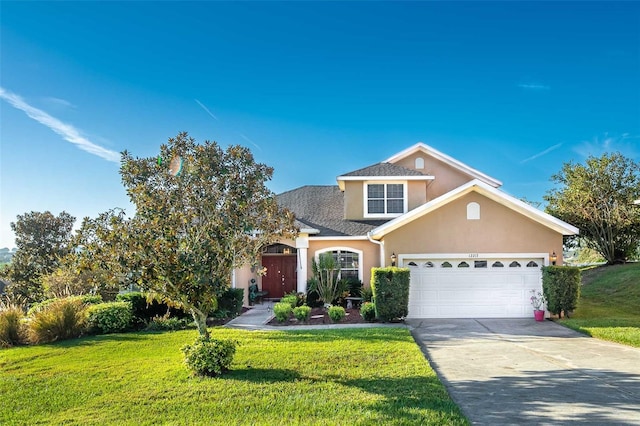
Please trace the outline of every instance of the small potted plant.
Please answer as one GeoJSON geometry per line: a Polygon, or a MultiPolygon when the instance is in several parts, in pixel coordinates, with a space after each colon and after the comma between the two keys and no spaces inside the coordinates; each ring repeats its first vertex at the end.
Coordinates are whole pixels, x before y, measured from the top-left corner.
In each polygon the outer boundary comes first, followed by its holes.
{"type": "Polygon", "coordinates": [[[546,305],[547,301],[543,293],[535,290],[531,290],[532,295],[530,299],[534,309],[534,316],[536,321],[544,321],[545,311],[544,306],[546,305]]]}

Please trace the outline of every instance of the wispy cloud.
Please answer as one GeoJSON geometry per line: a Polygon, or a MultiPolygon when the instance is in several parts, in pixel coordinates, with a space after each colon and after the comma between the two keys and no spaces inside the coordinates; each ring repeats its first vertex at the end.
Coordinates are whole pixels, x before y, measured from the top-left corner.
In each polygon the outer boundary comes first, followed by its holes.
{"type": "Polygon", "coordinates": [[[606,152],[608,153],[617,151],[626,156],[636,158],[640,154],[637,147],[640,136],[627,133],[617,136],[613,136],[606,132],[601,136],[597,136],[590,140],[581,142],[572,149],[581,156],[585,158],[592,156],[600,156],[606,152]]]}
{"type": "Polygon", "coordinates": [[[517,85],[519,87],[526,90],[537,91],[546,91],[550,90],[550,86],[541,84],[533,83],[522,83],[517,85]]]}
{"type": "Polygon", "coordinates": [[[212,113],[208,108],[197,99],[194,99],[197,104],[206,112],[212,117],[216,120],[219,120],[217,116],[212,113]]]}
{"type": "Polygon", "coordinates": [[[546,149],[527,158],[521,161],[520,160],[520,164],[523,164],[536,159],[545,155],[559,148],[563,145],[563,143],[559,143],[557,144],[552,146],[546,149]]]}
{"type": "Polygon", "coordinates": [[[260,150],[262,150],[260,146],[253,141],[245,135],[243,133],[239,133],[239,134],[243,139],[252,144],[260,150]]]}
{"type": "Polygon", "coordinates": [[[75,109],[76,107],[75,105],[68,101],[67,100],[55,97],[45,97],[44,100],[47,103],[57,107],[61,107],[75,109]]]}
{"type": "Polygon", "coordinates": [[[15,108],[23,111],[26,115],[49,128],[54,132],[58,134],[65,140],[73,144],[77,145],[80,149],[109,161],[119,163],[120,161],[120,153],[107,149],[92,142],[85,137],[81,135],[80,131],[71,125],[63,122],[43,111],[30,105],[25,101],[20,96],[0,87],[0,98],[3,99],[15,108]]]}

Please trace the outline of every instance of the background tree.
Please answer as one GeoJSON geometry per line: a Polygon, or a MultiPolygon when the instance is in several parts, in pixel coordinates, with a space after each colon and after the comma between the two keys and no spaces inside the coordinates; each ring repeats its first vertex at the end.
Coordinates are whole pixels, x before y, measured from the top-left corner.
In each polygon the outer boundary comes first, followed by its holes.
{"type": "Polygon", "coordinates": [[[199,144],[185,133],[181,133],[160,148],[160,157],[134,158],[127,152],[123,153],[121,171],[122,180],[132,202],[136,207],[136,214],[130,220],[119,220],[112,223],[111,238],[115,238],[119,262],[125,266],[139,286],[180,305],[192,314],[202,338],[208,340],[206,318],[216,307],[218,296],[230,286],[233,268],[255,262],[262,247],[284,237],[291,237],[295,231],[292,214],[278,206],[275,196],[264,184],[272,177],[273,168],[255,162],[249,149],[239,146],[230,146],[224,151],[214,142],[199,144]]]}
{"type": "Polygon", "coordinates": [[[598,158],[590,156],[584,164],[565,163],[559,173],[551,177],[561,187],[548,191],[544,198],[548,203],[546,211],[559,218],[578,227],[588,246],[602,255],[609,264],[625,261],[636,252],[640,239],[640,209],[633,205],[633,201],[640,197],[640,165],[619,153],[605,154],[598,158]]]}
{"type": "Polygon", "coordinates": [[[16,243],[17,249],[7,272],[8,277],[12,283],[6,291],[13,296],[21,296],[28,302],[39,301],[43,297],[43,293],[40,278],[54,271],[59,265],[62,258],[70,252],[71,248],[70,242],[75,218],[64,211],[57,216],[48,211],[42,212],[32,212],[17,216],[17,221],[9,224],[16,235],[16,243]]]}

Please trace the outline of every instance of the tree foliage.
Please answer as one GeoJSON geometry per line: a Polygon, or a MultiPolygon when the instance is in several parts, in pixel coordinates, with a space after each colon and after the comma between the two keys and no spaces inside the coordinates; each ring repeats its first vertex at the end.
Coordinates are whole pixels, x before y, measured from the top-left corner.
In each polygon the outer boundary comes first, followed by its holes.
{"type": "Polygon", "coordinates": [[[202,337],[208,339],[206,316],[216,308],[217,298],[230,286],[233,269],[249,263],[255,265],[262,247],[281,238],[291,237],[295,231],[292,214],[278,206],[275,196],[264,184],[272,177],[273,169],[263,164],[256,163],[249,149],[239,146],[229,146],[225,151],[213,141],[199,144],[185,133],[181,133],[160,147],[160,157],[136,158],[124,151],[120,171],[123,183],[132,202],[136,207],[136,215],[126,221],[120,214],[103,218],[103,224],[108,224],[109,249],[122,267],[119,272],[128,271],[127,279],[133,279],[141,288],[155,293],[179,305],[192,314],[202,337]]]}
{"type": "Polygon", "coordinates": [[[8,277],[12,283],[9,290],[13,296],[23,296],[28,302],[39,301],[43,295],[40,280],[42,276],[52,273],[60,264],[61,259],[71,251],[71,244],[72,228],[75,221],[74,217],[63,211],[56,217],[50,211],[40,212],[32,212],[17,216],[16,222],[11,222],[11,228],[16,235],[16,242],[17,250],[14,255],[10,266],[7,272],[8,277]]]}
{"type": "Polygon", "coordinates": [[[552,176],[552,180],[561,186],[548,192],[544,197],[548,204],[545,211],[578,227],[588,246],[602,255],[609,264],[625,261],[636,252],[640,239],[640,207],[633,205],[633,201],[640,198],[640,165],[619,153],[605,154],[598,158],[590,156],[584,164],[565,163],[560,172],[552,176]]]}

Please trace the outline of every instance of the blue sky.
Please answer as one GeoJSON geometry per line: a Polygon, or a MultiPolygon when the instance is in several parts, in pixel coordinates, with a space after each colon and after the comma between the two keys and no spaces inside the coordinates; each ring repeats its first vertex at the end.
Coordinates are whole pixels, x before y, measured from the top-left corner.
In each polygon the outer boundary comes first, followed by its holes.
{"type": "Polygon", "coordinates": [[[133,213],[118,174],[118,153],[126,149],[136,156],[157,156],[159,145],[180,131],[187,131],[199,141],[214,140],[222,145],[241,144],[251,148],[257,160],[276,168],[270,187],[276,193],[307,184],[334,184],[337,175],[383,160],[420,141],[504,182],[503,191],[538,202],[551,186],[550,177],[567,161],[581,162],[588,156],[616,150],[640,162],[640,3],[634,2],[469,2],[191,2],[5,2],[0,2],[0,247],[14,247],[9,223],[25,211],[66,211],[80,219],[119,206],[133,213]]]}

